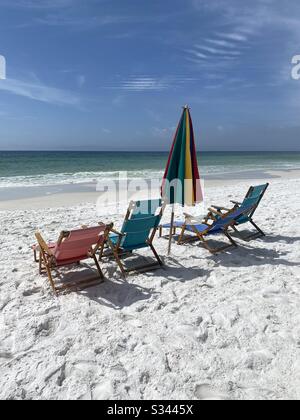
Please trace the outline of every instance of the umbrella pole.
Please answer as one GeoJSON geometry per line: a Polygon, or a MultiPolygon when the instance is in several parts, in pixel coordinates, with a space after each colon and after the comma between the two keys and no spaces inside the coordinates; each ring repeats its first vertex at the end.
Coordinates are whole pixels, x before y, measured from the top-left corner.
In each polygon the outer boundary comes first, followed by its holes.
{"type": "Polygon", "coordinates": [[[174,218],[175,218],[174,207],[174,203],[172,206],[171,224],[170,228],[169,241],[168,251],[168,255],[170,255],[171,251],[172,242],[173,236],[174,218]]]}

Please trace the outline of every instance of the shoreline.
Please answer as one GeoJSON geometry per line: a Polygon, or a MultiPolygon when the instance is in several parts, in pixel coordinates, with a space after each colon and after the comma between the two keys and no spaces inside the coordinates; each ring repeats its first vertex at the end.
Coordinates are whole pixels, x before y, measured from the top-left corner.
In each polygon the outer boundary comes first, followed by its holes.
{"type": "MultiPolygon", "coordinates": [[[[100,196],[100,192],[96,192],[96,184],[88,183],[73,184],[30,187],[0,188],[0,211],[23,209],[24,210],[34,210],[47,208],[66,207],[78,205],[86,203],[96,203],[100,196]]],[[[203,177],[204,189],[225,186],[234,186],[237,184],[247,184],[270,182],[273,180],[296,179],[300,178],[300,170],[296,169],[289,169],[287,170],[272,170],[263,172],[253,171],[249,171],[227,174],[224,175],[221,179],[219,175],[212,175],[207,177],[203,177]]],[[[129,200],[133,199],[144,198],[148,196],[148,191],[145,190],[127,195],[129,200]]]]}

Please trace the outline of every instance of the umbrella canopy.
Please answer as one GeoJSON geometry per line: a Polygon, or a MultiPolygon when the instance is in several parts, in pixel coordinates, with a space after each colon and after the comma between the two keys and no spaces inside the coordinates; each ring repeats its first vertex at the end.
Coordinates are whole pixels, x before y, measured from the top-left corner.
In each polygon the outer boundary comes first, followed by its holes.
{"type": "Polygon", "coordinates": [[[163,180],[162,189],[162,196],[167,200],[169,204],[173,204],[177,203],[183,206],[186,205],[192,206],[203,201],[203,197],[201,187],[197,159],[195,143],[193,126],[189,108],[185,105],[175,136],[169,157],[163,180]]]}

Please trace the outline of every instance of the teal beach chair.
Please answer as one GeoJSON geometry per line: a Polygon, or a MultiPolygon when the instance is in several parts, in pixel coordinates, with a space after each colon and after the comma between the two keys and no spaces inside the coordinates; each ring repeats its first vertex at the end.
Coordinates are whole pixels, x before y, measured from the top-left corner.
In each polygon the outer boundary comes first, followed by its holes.
{"type": "MultiPolygon", "coordinates": [[[[255,199],[247,199],[241,207],[230,213],[225,215],[218,212],[218,217],[213,220],[212,224],[206,223],[201,223],[191,216],[187,214],[181,229],[181,233],[177,242],[180,244],[187,241],[184,239],[185,231],[193,232],[196,236],[189,235],[188,240],[195,239],[200,239],[208,251],[214,254],[221,252],[233,246],[237,247],[238,245],[232,237],[230,233],[230,228],[234,228],[238,221],[242,217],[248,217],[253,212],[255,205],[255,199]],[[206,239],[209,235],[222,234],[229,240],[230,244],[217,248],[212,248],[206,239]]],[[[210,208],[211,213],[215,211],[210,208]]]]}
{"type": "Polygon", "coordinates": [[[261,185],[251,187],[245,197],[243,202],[230,201],[233,205],[234,203],[234,207],[230,209],[225,207],[213,205],[211,207],[211,211],[208,215],[205,221],[206,221],[210,218],[214,219],[220,215],[228,214],[235,211],[245,205],[249,199],[253,199],[254,207],[252,212],[248,215],[241,216],[237,221],[237,224],[233,228],[240,238],[247,241],[254,238],[254,237],[265,236],[265,233],[257,225],[254,221],[253,217],[259,205],[265,194],[268,187],[269,187],[269,183],[261,185]],[[246,237],[241,234],[241,232],[236,227],[244,224],[249,222],[255,228],[256,232],[246,237]]]}
{"type": "MultiPolygon", "coordinates": [[[[161,267],[163,264],[153,245],[153,241],[158,228],[165,208],[165,204],[163,200],[157,199],[159,200],[148,200],[130,203],[121,231],[112,230],[113,233],[109,236],[107,243],[111,250],[110,255],[114,257],[124,277],[130,272],[157,268],[161,267]],[[122,257],[131,253],[136,250],[142,249],[145,248],[150,248],[154,255],[157,262],[128,269],[125,266],[122,261],[122,257]]],[[[106,256],[103,252],[99,259],[106,256]]]]}

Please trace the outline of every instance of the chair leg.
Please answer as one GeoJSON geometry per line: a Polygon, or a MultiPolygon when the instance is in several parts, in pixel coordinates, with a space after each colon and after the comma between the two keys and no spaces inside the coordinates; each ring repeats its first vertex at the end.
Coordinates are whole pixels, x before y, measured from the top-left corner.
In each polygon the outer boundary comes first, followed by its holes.
{"type": "Polygon", "coordinates": [[[34,262],[38,263],[39,261],[39,259],[37,257],[37,252],[35,248],[33,252],[34,254],[34,262]]]}
{"type": "Polygon", "coordinates": [[[182,227],[180,235],[178,239],[178,245],[180,245],[182,243],[184,235],[186,229],[186,225],[184,224],[182,227]]]}
{"type": "Polygon", "coordinates": [[[232,228],[236,234],[237,234],[240,239],[244,239],[241,233],[236,227],[237,226],[232,226],[232,228]]]}
{"type": "Polygon", "coordinates": [[[153,244],[150,243],[149,245],[152,251],[160,266],[163,266],[163,263],[155,249],[153,245],[153,244]]]}
{"type": "Polygon", "coordinates": [[[197,235],[203,244],[203,245],[211,254],[215,254],[219,251],[216,249],[211,247],[208,243],[203,236],[201,236],[197,235]]]}
{"type": "Polygon", "coordinates": [[[256,230],[256,232],[245,237],[235,228],[236,233],[237,233],[242,240],[246,241],[250,241],[252,239],[257,238],[260,236],[266,237],[264,236],[266,236],[264,232],[257,226],[253,220],[249,220],[249,221],[256,230]]]}
{"type": "Polygon", "coordinates": [[[38,263],[39,261],[39,274],[42,274],[42,256],[40,252],[38,263]]]}
{"type": "Polygon", "coordinates": [[[257,226],[253,220],[250,220],[250,222],[254,227],[262,236],[266,236],[264,232],[257,226]]]}
{"type": "Polygon", "coordinates": [[[123,277],[126,278],[126,271],[123,265],[119,254],[117,250],[111,245],[112,252],[115,259],[121,271],[123,277]]]}
{"type": "Polygon", "coordinates": [[[228,231],[224,231],[225,236],[226,236],[234,247],[238,247],[238,245],[231,236],[228,231]]]}
{"type": "Polygon", "coordinates": [[[51,268],[47,262],[46,265],[46,269],[49,280],[52,288],[56,296],[58,295],[55,285],[52,275],[51,270],[51,268]]]}
{"type": "Polygon", "coordinates": [[[233,246],[237,247],[238,246],[236,242],[233,239],[230,234],[226,231],[223,232],[225,236],[229,239],[230,243],[230,245],[228,245],[218,248],[212,248],[208,243],[204,237],[204,236],[199,233],[195,227],[194,230],[194,231],[197,236],[202,242],[204,247],[213,255],[226,250],[232,247],[233,246]]]}
{"type": "Polygon", "coordinates": [[[105,278],[103,273],[101,269],[98,261],[95,255],[93,255],[93,258],[96,265],[97,269],[99,273],[99,277],[102,279],[104,279],[105,278]]]}

